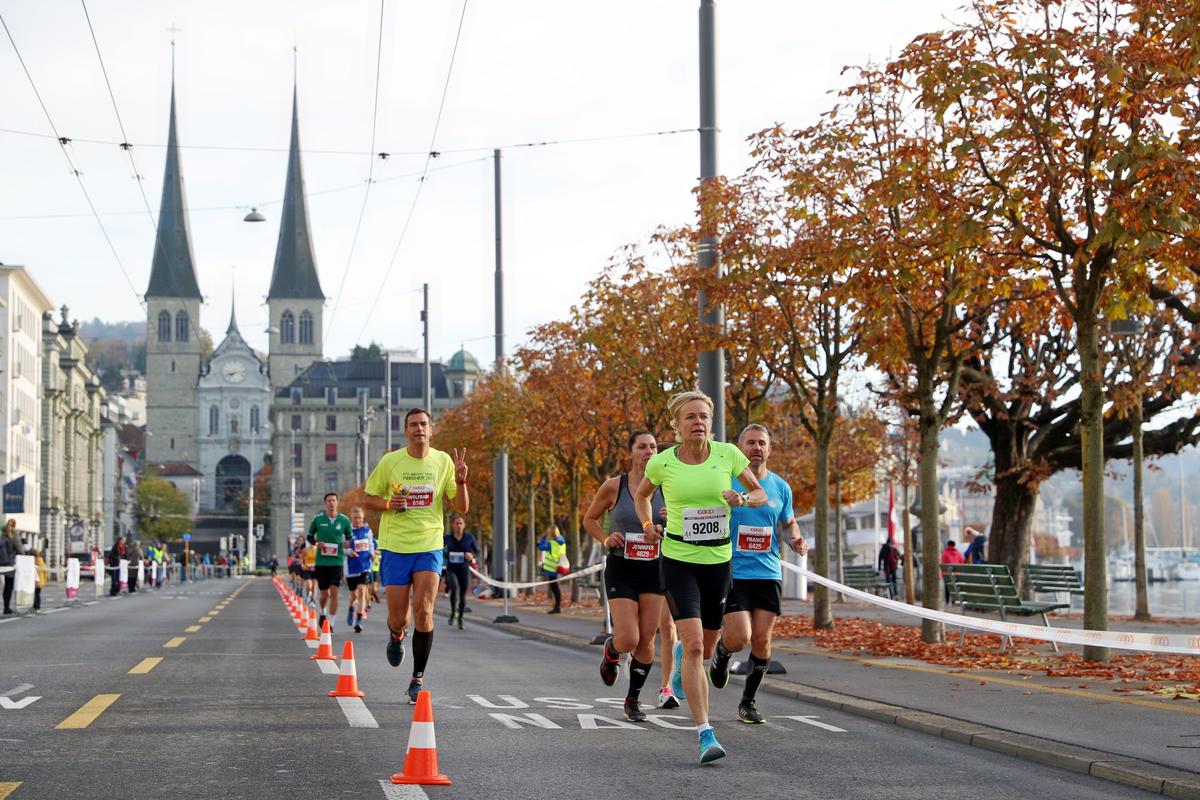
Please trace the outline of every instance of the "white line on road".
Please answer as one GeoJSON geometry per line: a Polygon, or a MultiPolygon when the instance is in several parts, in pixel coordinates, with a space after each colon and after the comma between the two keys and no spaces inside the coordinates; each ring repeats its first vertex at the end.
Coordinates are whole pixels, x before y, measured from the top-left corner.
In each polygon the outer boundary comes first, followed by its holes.
{"type": "Polygon", "coordinates": [[[428,796],[420,786],[416,785],[399,785],[393,784],[387,779],[381,779],[379,782],[382,789],[387,800],[426,800],[428,796]]]}
{"type": "Polygon", "coordinates": [[[41,696],[28,696],[17,700],[13,700],[5,696],[0,696],[0,709],[7,710],[19,710],[25,708],[41,699],[41,696]]]}
{"type": "Polygon", "coordinates": [[[35,687],[31,684],[23,683],[3,693],[0,693],[0,696],[9,697],[28,691],[35,687]]]}
{"type": "Polygon", "coordinates": [[[816,715],[788,715],[778,716],[774,718],[781,718],[793,720],[799,722],[831,732],[842,733],[847,732],[846,730],[836,726],[818,721],[816,715]]]}
{"type": "Polygon", "coordinates": [[[15,621],[20,617],[13,616],[4,619],[0,619],[0,624],[8,623],[15,621]]]}
{"type": "Polygon", "coordinates": [[[316,661],[316,662],[323,674],[330,675],[336,675],[340,672],[337,663],[333,661],[321,659],[316,661]]]}
{"type": "Polygon", "coordinates": [[[378,723],[364,703],[360,698],[338,697],[337,701],[350,726],[356,728],[379,728],[378,723]]]}
{"type": "Polygon", "coordinates": [[[64,606],[40,611],[39,613],[44,615],[58,613],[62,611],[68,610],[69,607],[64,606]]]}

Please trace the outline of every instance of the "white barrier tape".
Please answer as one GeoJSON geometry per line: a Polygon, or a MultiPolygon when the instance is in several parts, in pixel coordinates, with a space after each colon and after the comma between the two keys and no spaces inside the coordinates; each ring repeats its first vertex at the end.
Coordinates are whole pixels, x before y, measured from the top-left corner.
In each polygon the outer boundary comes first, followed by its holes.
{"type": "Polygon", "coordinates": [[[1200,635],[1189,635],[1135,632],[1097,631],[1084,629],[1058,628],[985,619],[922,608],[852,588],[786,562],[781,562],[784,567],[817,583],[847,596],[912,616],[938,621],[948,625],[1013,637],[1041,640],[1080,646],[1098,646],[1116,649],[1194,655],[1200,655],[1200,635]]]}
{"type": "Polygon", "coordinates": [[[473,567],[470,568],[471,573],[490,585],[505,589],[522,589],[539,587],[571,580],[598,572],[606,565],[602,562],[576,572],[569,573],[558,578],[551,580],[532,582],[517,582],[497,581],[481,573],[473,567]]]}

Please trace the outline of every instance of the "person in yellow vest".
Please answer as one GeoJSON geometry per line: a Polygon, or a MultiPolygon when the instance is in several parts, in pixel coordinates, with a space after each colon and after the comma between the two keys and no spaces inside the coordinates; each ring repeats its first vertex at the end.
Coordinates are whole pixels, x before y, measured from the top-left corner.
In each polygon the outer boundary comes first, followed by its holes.
{"type": "Polygon", "coordinates": [[[556,579],[561,577],[560,568],[565,563],[566,544],[564,539],[556,525],[551,525],[542,538],[538,545],[538,549],[542,552],[542,570],[545,580],[556,581],[549,584],[548,589],[549,596],[554,602],[554,607],[547,613],[552,614],[561,614],[561,605],[562,599],[561,590],[556,579]]]}
{"type": "Polygon", "coordinates": [[[30,551],[30,555],[34,556],[35,572],[35,589],[33,603],[33,609],[36,613],[41,607],[41,592],[48,579],[48,570],[40,551],[35,549],[30,551]]]}

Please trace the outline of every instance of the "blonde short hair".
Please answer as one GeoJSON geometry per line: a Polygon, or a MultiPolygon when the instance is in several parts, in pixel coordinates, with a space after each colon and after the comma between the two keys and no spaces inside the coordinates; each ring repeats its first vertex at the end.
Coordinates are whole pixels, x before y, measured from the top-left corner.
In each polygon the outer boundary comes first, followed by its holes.
{"type": "Polygon", "coordinates": [[[710,414],[714,411],[714,405],[712,399],[703,392],[696,390],[678,392],[668,399],[668,410],[671,415],[670,424],[677,442],[683,442],[682,437],[677,427],[677,421],[679,413],[686,404],[698,400],[703,401],[708,407],[710,414]]]}

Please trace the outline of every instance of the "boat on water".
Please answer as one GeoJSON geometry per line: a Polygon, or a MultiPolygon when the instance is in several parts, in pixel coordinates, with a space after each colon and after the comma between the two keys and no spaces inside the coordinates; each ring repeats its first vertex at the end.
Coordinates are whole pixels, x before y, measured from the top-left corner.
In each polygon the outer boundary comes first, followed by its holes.
{"type": "Polygon", "coordinates": [[[1172,579],[1178,581],[1200,581],[1200,563],[1193,561],[1184,561],[1175,565],[1172,570],[1172,579]]]}

